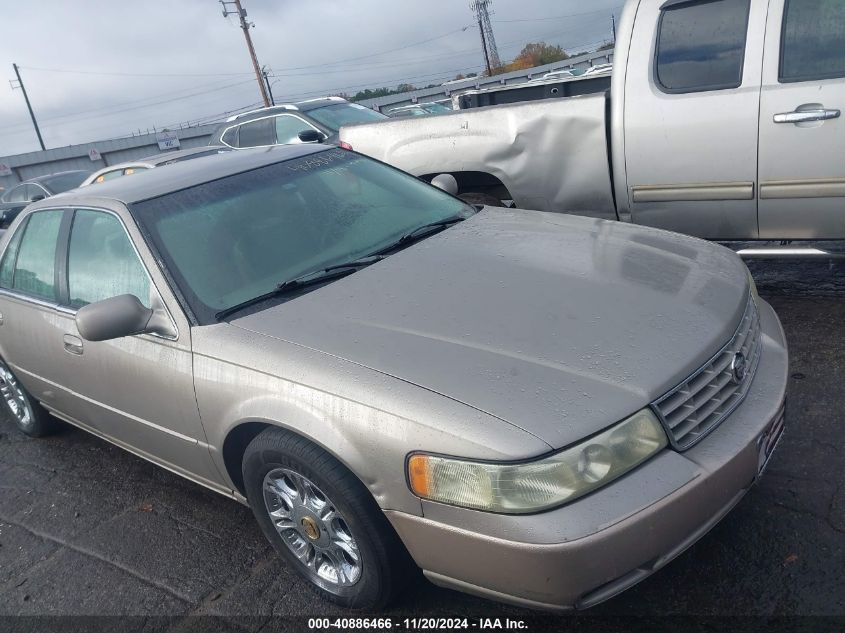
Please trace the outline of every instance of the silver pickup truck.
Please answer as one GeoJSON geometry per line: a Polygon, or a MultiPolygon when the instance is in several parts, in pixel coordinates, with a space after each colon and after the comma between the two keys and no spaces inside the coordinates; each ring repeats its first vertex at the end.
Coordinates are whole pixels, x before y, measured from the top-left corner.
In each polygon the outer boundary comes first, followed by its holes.
{"type": "Polygon", "coordinates": [[[474,194],[482,199],[512,200],[521,208],[577,213],[632,222],[717,240],[794,240],[845,239],[845,126],[840,110],[845,104],[845,0],[629,0],[623,10],[610,93],[479,108],[416,119],[403,119],[343,128],[339,138],[356,150],[427,179],[441,173],[454,174],[462,194],[474,194]]]}

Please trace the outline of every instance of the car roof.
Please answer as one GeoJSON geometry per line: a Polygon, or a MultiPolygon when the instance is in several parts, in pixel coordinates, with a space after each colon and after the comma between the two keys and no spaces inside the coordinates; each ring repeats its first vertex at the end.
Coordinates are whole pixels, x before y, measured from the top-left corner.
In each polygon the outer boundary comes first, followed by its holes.
{"type": "Polygon", "coordinates": [[[20,184],[27,183],[40,183],[58,176],[69,174],[90,174],[91,172],[87,170],[67,170],[65,171],[57,172],[49,174],[33,177],[25,180],[20,184]]]}
{"type": "Polygon", "coordinates": [[[243,122],[270,115],[290,111],[308,112],[308,111],[331,105],[335,105],[343,103],[349,103],[345,99],[338,97],[322,97],[313,99],[276,105],[267,107],[260,108],[231,116],[226,119],[226,123],[230,124],[234,122],[243,122]]]}
{"type": "Polygon", "coordinates": [[[146,200],[246,171],[336,148],[318,144],[299,144],[240,150],[236,152],[227,152],[175,163],[166,169],[151,169],[136,173],[132,177],[118,178],[99,183],[94,187],[81,187],[35,204],[31,208],[55,206],[60,197],[63,204],[70,206],[90,204],[92,199],[110,199],[129,204],[146,200]]]}
{"type": "MultiPolygon", "coordinates": [[[[231,148],[221,145],[204,145],[202,146],[175,151],[164,152],[139,159],[136,161],[130,161],[126,164],[143,163],[148,163],[156,166],[166,162],[191,156],[199,153],[216,151],[227,151],[231,148]]],[[[118,167],[121,165],[116,165],[112,167],[118,167]]]]}

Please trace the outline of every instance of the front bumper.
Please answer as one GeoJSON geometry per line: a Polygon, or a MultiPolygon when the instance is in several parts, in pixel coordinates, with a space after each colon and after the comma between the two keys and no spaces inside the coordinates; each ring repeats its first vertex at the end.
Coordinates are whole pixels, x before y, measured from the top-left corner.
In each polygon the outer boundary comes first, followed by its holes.
{"type": "Polygon", "coordinates": [[[736,411],[705,439],[682,454],[667,450],[630,474],[598,491],[562,508],[531,516],[501,516],[423,501],[424,518],[386,510],[386,514],[417,563],[433,583],[504,602],[553,611],[590,607],[639,582],[668,563],[703,536],[740,500],[759,476],[782,431],[788,368],[788,358],[784,334],[776,314],[766,302],[759,300],[762,331],[762,358],[748,395],[736,411]]]}

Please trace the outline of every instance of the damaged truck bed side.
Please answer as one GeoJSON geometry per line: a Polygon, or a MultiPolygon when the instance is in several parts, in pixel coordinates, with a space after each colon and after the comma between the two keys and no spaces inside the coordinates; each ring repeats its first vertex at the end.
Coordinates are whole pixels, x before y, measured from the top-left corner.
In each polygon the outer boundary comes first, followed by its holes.
{"type": "Polygon", "coordinates": [[[816,0],[800,3],[774,0],[629,0],[622,15],[610,93],[469,109],[446,114],[342,128],[340,138],[357,150],[424,178],[447,172],[456,176],[461,194],[473,193],[512,201],[521,208],[575,213],[633,222],[717,240],[845,240],[845,166],[840,149],[845,146],[845,124],[840,111],[845,102],[845,25],[828,3],[816,0]]]}

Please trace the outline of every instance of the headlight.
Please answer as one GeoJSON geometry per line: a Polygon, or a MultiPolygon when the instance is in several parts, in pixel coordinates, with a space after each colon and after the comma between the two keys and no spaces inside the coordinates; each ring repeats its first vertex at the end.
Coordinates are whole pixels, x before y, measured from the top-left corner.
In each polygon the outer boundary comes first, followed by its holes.
{"type": "Polygon", "coordinates": [[[585,441],[548,457],[533,462],[515,463],[484,463],[418,453],[408,459],[408,480],[412,491],[421,498],[474,509],[509,514],[534,513],[567,503],[611,482],[653,456],[667,445],[667,437],[655,415],[647,408],[620,423],[585,441]]]}

